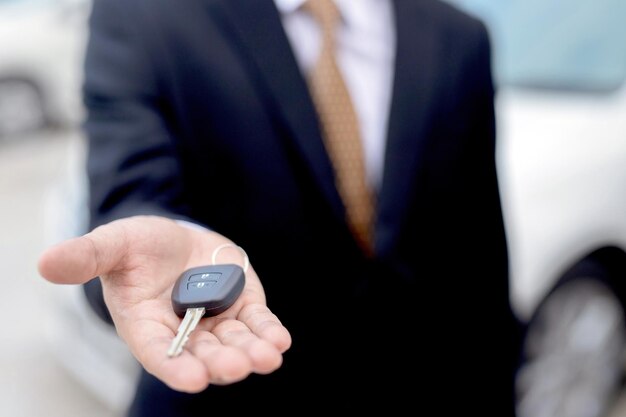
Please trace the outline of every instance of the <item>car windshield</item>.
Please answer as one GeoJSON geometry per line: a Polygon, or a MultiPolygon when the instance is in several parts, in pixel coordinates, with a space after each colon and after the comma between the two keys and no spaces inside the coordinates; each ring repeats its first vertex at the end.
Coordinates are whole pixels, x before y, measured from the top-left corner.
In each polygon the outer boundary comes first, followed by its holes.
{"type": "Polygon", "coordinates": [[[494,47],[494,74],[498,84],[538,88],[595,91],[614,90],[622,84],[626,76],[626,1],[622,0],[450,0],[448,1],[481,18],[489,27],[494,47]]]}

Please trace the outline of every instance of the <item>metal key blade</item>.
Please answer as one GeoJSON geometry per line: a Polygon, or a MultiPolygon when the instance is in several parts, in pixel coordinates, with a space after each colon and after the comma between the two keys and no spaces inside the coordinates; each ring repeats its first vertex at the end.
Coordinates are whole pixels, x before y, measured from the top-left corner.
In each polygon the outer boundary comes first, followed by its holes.
{"type": "Polygon", "coordinates": [[[200,320],[205,314],[205,308],[201,307],[199,308],[191,308],[187,309],[186,313],[177,331],[177,333],[167,353],[169,357],[175,357],[181,354],[184,347],[188,340],[190,335],[197,325],[200,320]]]}

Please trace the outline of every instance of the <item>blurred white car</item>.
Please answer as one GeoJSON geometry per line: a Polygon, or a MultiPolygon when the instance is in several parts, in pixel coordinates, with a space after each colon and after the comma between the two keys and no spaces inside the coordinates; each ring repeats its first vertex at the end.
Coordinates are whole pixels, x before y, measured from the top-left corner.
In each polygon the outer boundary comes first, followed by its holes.
{"type": "Polygon", "coordinates": [[[500,167],[506,218],[509,230],[512,276],[512,301],[517,313],[527,325],[523,363],[519,373],[518,388],[520,392],[519,417],[553,416],[558,417],[598,417],[603,415],[621,387],[625,347],[624,311],[626,274],[626,154],[626,87],[622,85],[614,91],[588,93],[510,88],[503,88],[498,97],[498,113],[500,117],[500,167]]]}
{"type": "Polygon", "coordinates": [[[481,18],[490,30],[492,39],[494,76],[497,88],[498,162],[511,257],[511,297],[515,311],[525,325],[524,346],[517,380],[519,417],[601,417],[610,411],[622,386],[626,340],[624,309],[626,298],[626,108],[626,3],[622,0],[449,0],[454,4],[481,18]]]}
{"type": "Polygon", "coordinates": [[[23,133],[46,127],[64,127],[74,125],[82,119],[83,110],[80,95],[82,71],[81,65],[86,37],[86,22],[90,5],[89,0],[0,0],[0,139],[11,138],[23,133]]]}

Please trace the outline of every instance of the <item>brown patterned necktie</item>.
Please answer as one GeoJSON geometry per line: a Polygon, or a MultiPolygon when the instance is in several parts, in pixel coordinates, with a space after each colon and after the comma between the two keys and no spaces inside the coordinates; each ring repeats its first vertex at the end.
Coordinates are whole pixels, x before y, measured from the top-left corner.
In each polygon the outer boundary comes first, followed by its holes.
{"type": "Polygon", "coordinates": [[[314,104],[318,113],[325,146],[334,168],[337,188],[346,208],[347,221],[357,241],[366,253],[372,252],[374,203],[373,195],[366,181],[363,150],[357,117],[348,91],[335,58],[335,30],[341,20],[341,16],[333,0],[308,0],[304,7],[309,11],[319,24],[322,32],[322,43],[319,57],[309,76],[309,86],[314,104]]]}

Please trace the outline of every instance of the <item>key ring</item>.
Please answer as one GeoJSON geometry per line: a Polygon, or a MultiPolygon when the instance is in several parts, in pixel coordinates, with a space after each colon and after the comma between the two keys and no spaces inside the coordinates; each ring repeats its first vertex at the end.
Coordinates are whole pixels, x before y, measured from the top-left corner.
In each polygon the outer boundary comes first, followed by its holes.
{"type": "Polygon", "coordinates": [[[215,265],[216,263],[216,258],[219,251],[227,247],[234,247],[240,250],[244,258],[244,265],[243,269],[244,273],[248,271],[249,265],[249,259],[247,254],[244,249],[239,246],[232,243],[225,243],[215,248],[212,254],[212,264],[215,265]]]}

